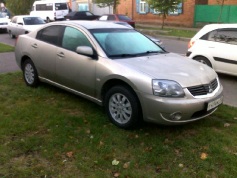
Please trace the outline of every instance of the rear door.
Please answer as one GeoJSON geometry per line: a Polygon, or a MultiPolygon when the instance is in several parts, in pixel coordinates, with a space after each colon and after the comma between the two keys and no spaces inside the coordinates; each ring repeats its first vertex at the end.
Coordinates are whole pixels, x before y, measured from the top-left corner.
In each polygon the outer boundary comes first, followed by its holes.
{"type": "Polygon", "coordinates": [[[55,70],[57,55],[57,50],[61,42],[61,39],[64,28],[64,26],[56,25],[48,27],[47,27],[39,31],[36,37],[36,41],[32,42],[31,46],[34,48],[34,53],[33,61],[37,67],[37,70],[40,76],[49,80],[54,81],[55,81],[55,70]]]}
{"type": "Polygon", "coordinates": [[[69,13],[69,9],[67,3],[55,3],[55,7],[56,19],[64,19],[64,15],[65,16],[69,13]]]}
{"type": "Polygon", "coordinates": [[[209,41],[210,39],[209,46],[209,50],[213,57],[215,62],[214,67],[216,71],[231,74],[237,74],[237,28],[229,28],[227,29],[220,29],[212,32],[209,36],[209,41]]]}

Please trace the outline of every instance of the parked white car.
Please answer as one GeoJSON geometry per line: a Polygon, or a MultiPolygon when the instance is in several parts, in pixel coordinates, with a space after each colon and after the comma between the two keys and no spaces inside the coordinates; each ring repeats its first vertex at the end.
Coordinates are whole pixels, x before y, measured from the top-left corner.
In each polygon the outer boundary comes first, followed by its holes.
{"type": "Polygon", "coordinates": [[[0,30],[7,31],[7,27],[10,20],[8,16],[6,15],[8,14],[2,13],[0,11],[0,30]]]}
{"type": "Polygon", "coordinates": [[[14,38],[22,34],[26,34],[41,27],[45,24],[45,22],[42,18],[34,16],[26,15],[20,15],[18,16],[14,16],[10,22],[9,23],[7,28],[8,30],[8,32],[11,38],[14,38]]]}
{"type": "Polygon", "coordinates": [[[206,64],[211,67],[217,72],[237,76],[237,24],[211,24],[205,26],[193,37],[189,43],[189,47],[188,51],[186,55],[190,58],[206,64]]]}

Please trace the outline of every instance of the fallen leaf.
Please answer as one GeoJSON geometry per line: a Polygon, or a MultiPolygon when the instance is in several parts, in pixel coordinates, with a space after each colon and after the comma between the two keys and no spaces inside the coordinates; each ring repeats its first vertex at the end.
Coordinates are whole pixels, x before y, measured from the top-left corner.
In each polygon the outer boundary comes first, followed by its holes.
{"type": "Polygon", "coordinates": [[[101,141],[100,140],[99,146],[103,146],[105,144],[101,141]]]}
{"type": "Polygon", "coordinates": [[[124,162],[123,168],[126,169],[129,167],[130,163],[131,162],[126,162],[125,164],[124,162]]]}
{"type": "Polygon", "coordinates": [[[115,158],[112,162],[113,163],[111,164],[115,166],[119,164],[119,160],[118,162],[115,158]]]}
{"type": "Polygon", "coordinates": [[[73,152],[71,151],[66,153],[67,157],[71,158],[73,156],[73,152]]]}
{"type": "Polygon", "coordinates": [[[87,132],[85,133],[90,134],[90,130],[89,129],[85,131],[87,132]]]}
{"type": "Polygon", "coordinates": [[[207,159],[207,153],[201,153],[200,159],[201,158],[203,160],[207,159]]]}
{"type": "Polygon", "coordinates": [[[224,126],[225,127],[229,127],[231,125],[229,123],[225,123],[224,126]]]}
{"type": "Polygon", "coordinates": [[[119,177],[120,175],[120,173],[116,172],[115,174],[114,172],[114,177],[119,177]]]}
{"type": "Polygon", "coordinates": [[[181,169],[182,167],[183,169],[184,165],[180,163],[179,166],[181,169]]]}

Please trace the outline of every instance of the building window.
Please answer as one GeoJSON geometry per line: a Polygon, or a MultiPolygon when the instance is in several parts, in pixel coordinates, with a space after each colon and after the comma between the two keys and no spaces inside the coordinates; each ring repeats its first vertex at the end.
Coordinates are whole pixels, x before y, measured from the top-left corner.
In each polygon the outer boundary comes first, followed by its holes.
{"type": "Polygon", "coordinates": [[[140,10],[139,8],[140,13],[146,13],[146,6],[145,8],[146,4],[145,0],[140,0],[140,10]]]}

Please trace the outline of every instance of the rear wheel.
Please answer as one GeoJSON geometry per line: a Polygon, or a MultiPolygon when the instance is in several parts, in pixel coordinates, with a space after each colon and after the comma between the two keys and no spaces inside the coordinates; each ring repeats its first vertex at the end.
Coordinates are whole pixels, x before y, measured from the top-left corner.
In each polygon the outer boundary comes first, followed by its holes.
{"type": "Polygon", "coordinates": [[[37,71],[33,63],[30,59],[28,59],[24,62],[23,67],[23,74],[24,80],[26,84],[27,85],[32,87],[36,87],[37,86],[39,82],[38,75],[37,71]]]}
{"type": "Polygon", "coordinates": [[[138,100],[134,93],[128,88],[124,86],[114,86],[106,93],[105,98],[105,106],[106,112],[111,122],[115,125],[121,128],[126,129],[134,128],[134,127],[138,126],[140,119],[141,113],[138,100]]]}
{"type": "Polygon", "coordinates": [[[209,67],[213,67],[212,66],[210,62],[207,58],[200,56],[196,57],[193,59],[195,60],[209,66],[209,67]]]}
{"type": "Polygon", "coordinates": [[[10,37],[13,39],[15,38],[15,34],[14,36],[10,30],[9,32],[8,32],[10,37]]]}

